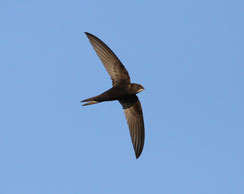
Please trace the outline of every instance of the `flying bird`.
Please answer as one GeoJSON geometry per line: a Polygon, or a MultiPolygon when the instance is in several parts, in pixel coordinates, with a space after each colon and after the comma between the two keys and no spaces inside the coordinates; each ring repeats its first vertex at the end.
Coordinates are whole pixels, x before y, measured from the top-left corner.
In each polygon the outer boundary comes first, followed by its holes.
{"type": "Polygon", "coordinates": [[[113,52],[105,43],[95,36],[85,31],[85,33],[101,61],[106,69],[112,80],[112,88],[99,95],[86,99],[80,102],[87,102],[83,106],[95,104],[105,101],[111,101],[118,100],[123,107],[127,122],[128,126],[129,126],[130,134],[134,149],[136,157],[137,159],[141,154],[143,149],[145,136],[144,123],[143,118],[143,114],[141,104],[136,94],[144,90],[144,88],[141,84],[131,83],[129,74],[124,66],[118,58],[113,52]]]}

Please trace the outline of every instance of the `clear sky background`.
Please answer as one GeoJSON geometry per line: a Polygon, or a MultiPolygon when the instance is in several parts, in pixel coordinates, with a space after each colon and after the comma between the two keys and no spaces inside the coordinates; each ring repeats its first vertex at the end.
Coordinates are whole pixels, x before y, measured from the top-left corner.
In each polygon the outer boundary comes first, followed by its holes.
{"type": "Polygon", "coordinates": [[[88,193],[111,194],[225,194],[244,194],[244,54],[244,0],[206,0],[202,1],[188,0],[158,1],[82,1],[78,0],[64,1],[24,1],[11,0],[0,2],[0,83],[1,87],[0,104],[0,194],[75,194],[88,193]],[[142,84],[147,89],[138,95],[143,107],[146,130],[146,138],[144,150],[140,158],[136,160],[130,138],[128,129],[121,105],[117,102],[103,103],[85,107],[81,107],[80,100],[99,94],[111,87],[111,81],[103,66],[85,35],[84,31],[90,32],[104,41],[118,56],[129,72],[133,82],[142,84]]]}

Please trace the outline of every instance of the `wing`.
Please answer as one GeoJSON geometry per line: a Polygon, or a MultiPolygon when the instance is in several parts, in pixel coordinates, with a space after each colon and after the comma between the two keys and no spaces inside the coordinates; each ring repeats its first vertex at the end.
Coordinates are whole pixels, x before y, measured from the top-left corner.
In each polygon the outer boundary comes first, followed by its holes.
{"type": "Polygon", "coordinates": [[[133,96],[129,96],[120,100],[119,101],[123,107],[124,111],[130,131],[131,138],[133,145],[136,157],[137,159],[141,154],[143,149],[145,136],[144,123],[143,118],[143,114],[140,101],[136,95],[131,95],[133,96]]]}
{"type": "Polygon", "coordinates": [[[130,79],[129,75],[127,71],[123,65],[117,57],[109,47],[103,42],[100,39],[89,33],[85,32],[89,40],[93,47],[103,64],[111,78],[113,86],[121,85],[122,84],[126,84],[130,83],[130,79]]]}

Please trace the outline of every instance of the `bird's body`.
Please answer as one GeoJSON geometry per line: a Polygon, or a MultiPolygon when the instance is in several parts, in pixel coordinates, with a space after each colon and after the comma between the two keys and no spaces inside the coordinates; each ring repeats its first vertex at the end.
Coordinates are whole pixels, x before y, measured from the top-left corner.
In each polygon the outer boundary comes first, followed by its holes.
{"type": "MultiPolygon", "coordinates": [[[[129,96],[130,96],[134,95],[138,93],[137,91],[133,90],[133,88],[135,84],[126,84],[128,85],[123,85],[112,87],[112,88],[97,96],[92,97],[82,101],[82,102],[95,101],[98,103],[101,102],[105,101],[109,101],[120,100],[129,96]]],[[[86,104],[82,105],[85,106],[86,104]]]]}
{"type": "Polygon", "coordinates": [[[143,86],[139,84],[131,83],[129,75],[127,71],[123,65],[120,61],[108,46],[99,39],[90,33],[86,33],[87,36],[97,54],[103,63],[112,80],[113,87],[101,94],[84,100],[81,102],[87,102],[83,106],[95,104],[105,101],[109,101],[118,100],[122,106],[125,114],[130,131],[130,133],[135,152],[137,158],[139,157],[143,149],[145,136],[144,127],[143,115],[141,105],[139,100],[136,94],[144,90],[143,86]]]}

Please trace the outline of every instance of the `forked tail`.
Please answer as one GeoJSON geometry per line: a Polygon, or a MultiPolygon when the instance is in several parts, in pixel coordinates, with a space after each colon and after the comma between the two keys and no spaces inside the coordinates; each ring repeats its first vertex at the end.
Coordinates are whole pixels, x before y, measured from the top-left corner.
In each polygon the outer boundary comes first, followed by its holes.
{"type": "Polygon", "coordinates": [[[95,104],[100,102],[98,101],[96,101],[96,97],[93,97],[86,99],[80,102],[89,102],[84,104],[82,106],[90,105],[95,104]]]}

